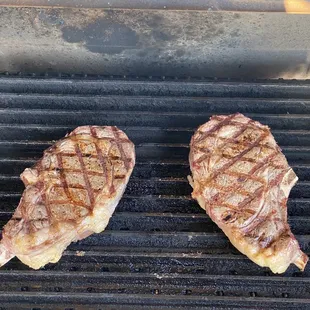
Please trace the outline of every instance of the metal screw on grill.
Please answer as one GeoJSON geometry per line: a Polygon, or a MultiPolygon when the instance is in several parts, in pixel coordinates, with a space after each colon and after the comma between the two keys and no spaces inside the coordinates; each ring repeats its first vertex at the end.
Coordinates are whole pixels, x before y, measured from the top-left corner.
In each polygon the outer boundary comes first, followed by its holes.
{"type": "Polygon", "coordinates": [[[23,292],[28,291],[29,291],[29,287],[21,287],[21,291],[25,291],[23,292]]]}
{"type": "Polygon", "coordinates": [[[284,298],[288,298],[289,296],[289,294],[287,293],[282,293],[282,297],[284,298]]]}
{"type": "Polygon", "coordinates": [[[159,295],[160,291],[157,289],[156,288],[153,292],[153,294],[158,295],[159,295]]]}
{"type": "Polygon", "coordinates": [[[253,297],[257,297],[257,293],[255,292],[250,292],[250,296],[253,297]]]}
{"type": "Polygon", "coordinates": [[[219,296],[224,296],[224,292],[222,291],[216,291],[216,295],[219,296]]]}

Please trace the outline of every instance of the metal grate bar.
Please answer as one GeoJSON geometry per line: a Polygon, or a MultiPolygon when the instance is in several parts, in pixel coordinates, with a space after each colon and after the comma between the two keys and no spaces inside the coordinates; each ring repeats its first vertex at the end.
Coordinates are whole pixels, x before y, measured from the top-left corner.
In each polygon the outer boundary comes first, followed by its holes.
{"type": "Polygon", "coordinates": [[[1,78],[0,83],[0,198],[2,202],[0,213],[0,226],[4,225],[18,204],[23,187],[18,175],[26,168],[33,165],[47,147],[78,125],[116,125],[126,132],[131,140],[136,144],[137,164],[124,196],[104,233],[94,235],[70,246],[59,263],[46,266],[42,271],[34,272],[14,259],[0,270],[0,290],[1,308],[12,309],[17,305],[26,309],[80,309],[87,305],[87,309],[104,309],[107,304],[110,309],[139,309],[147,306],[151,309],[202,309],[206,307],[221,309],[237,309],[243,307],[262,309],[289,309],[309,307],[310,301],[309,285],[310,277],[310,266],[302,274],[293,266],[282,276],[274,276],[265,268],[260,268],[238,252],[218,228],[190,196],[191,189],[185,177],[189,174],[188,157],[188,143],[196,127],[205,122],[213,114],[241,112],[270,126],[275,137],[291,165],[299,177],[299,182],[292,190],[288,204],[289,222],[303,250],[310,254],[310,99],[310,84],[306,82],[267,81],[248,83],[217,81],[171,81],[130,80],[1,78]]]}

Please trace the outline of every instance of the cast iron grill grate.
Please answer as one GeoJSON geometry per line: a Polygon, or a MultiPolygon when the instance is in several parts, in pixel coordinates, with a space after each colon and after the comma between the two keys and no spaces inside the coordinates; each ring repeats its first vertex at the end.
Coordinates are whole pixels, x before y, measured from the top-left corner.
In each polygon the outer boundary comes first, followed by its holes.
{"type": "Polygon", "coordinates": [[[39,271],[30,270],[15,259],[0,269],[0,309],[15,309],[19,307],[27,309],[140,309],[147,307],[151,309],[226,308],[292,309],[298,306],[304,309],[310,306],[310,267],[302,274],[293,266],[282,276],[275,276],[265,268],[260,268],[236,251],[217,227],[190,197],[191,189],[186,179],[189,173],[188,160],[188,144],[193,131],[213,114],[243,113],[270,126],[275,137],[299,178],[299,182],[292,190],[288,204],[289,222],[304,251],[310,254],[310,98],[310,83],[262,82],[245,83],[218,81],[176,81],[73,79],[0,78],[0,196],[2,203],[0,213],[0,226],[4,225],[17,205],[23,188],[19,175],[23,169],[32,165],[49,145],[77,126],[86,124],[115,125],[124,130],[136,145],[137,163],[125,194],[106,231],[71,245],[59,263],[49,265],[39,271]]]}

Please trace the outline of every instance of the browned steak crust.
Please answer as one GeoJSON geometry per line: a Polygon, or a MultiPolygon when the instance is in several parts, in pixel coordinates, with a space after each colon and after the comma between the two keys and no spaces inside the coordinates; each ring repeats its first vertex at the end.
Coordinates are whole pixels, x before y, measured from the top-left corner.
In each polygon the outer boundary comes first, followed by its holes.
{"type": "Polygon", "coordinates": [[[269,266],[274,273],[283,273],[292,262],[303,270],[307,262],[308,258],[300,249],[297,241],[293,235],[287,222],[287,200],[290,190],[297,181],[297,177],[294,172],[289,166],[285,157],[276,143],[268,127],[238,113],[227,116],[214,116],[206,123],[198,128],[191,140],[189,161],[192,173],[190,180],[193,190],[192,196],[197,199],[200,205],[224,232],[235,246],[252,260],[261,266],[269,266]]]}
{"type": "Polygon", "coordinates": [[[84,238],[95,232],[100,232],[104,230],[110,218],[124,191],[135,163],[135,155],[134,146],[125,133],[115,127],[84,126],[78,128],[46,150],[43,156],[32,169],[27,169],[22,173],[21,177],[26,187],[19,204],[12,218],[3,229],[3,237],[0,244],[0,266],[16,255],[21,261],[33,268],[39,268],[50,262],[57,262],[65,249],[71,242],[84,238]]]}

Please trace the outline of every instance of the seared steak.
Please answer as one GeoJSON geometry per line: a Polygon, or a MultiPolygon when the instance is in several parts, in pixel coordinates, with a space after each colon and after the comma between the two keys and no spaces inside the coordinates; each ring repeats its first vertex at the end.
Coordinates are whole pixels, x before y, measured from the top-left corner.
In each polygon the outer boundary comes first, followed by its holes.
{"type": "Polygon", "coordinates": [[[115,127],[82,126],[78,128],[46,150],[43,156],[32,169],[27,169],[22,173],[21,178],[26,187],[19,204],[12,218],[4,227],[0,247],[0,267],[16,255],[24,263],[35,269],[39,268],[50,262],[56,263],[60,258],[63,252],[70,243],[84,238],[93,233],[99,233],[105,229],[125,189],[135,163],[135,155],[134,146],[125,133],[115,127]]]}
{"type": "Polygon", "coordinates": [[[309,258],[301,251],[298,243],[291,231],[287,221],[287,200],[291,189],[298,179],[294,172],[289,166],[285,157],[276,143],[268,127],[237,113],[229,116],[212,116],[211,120],[198,128],[191,140],[189,158],[192,175],[189,179],[193,190],[192,196],[207,213],[210,217],[224,232],[237,249],[259,265],[268,267],[275,273],[284,273],[292,262],[303,271],[309,258]]]}

